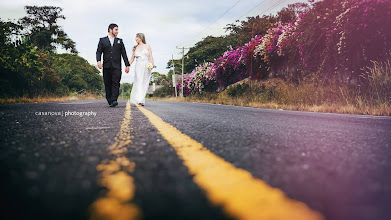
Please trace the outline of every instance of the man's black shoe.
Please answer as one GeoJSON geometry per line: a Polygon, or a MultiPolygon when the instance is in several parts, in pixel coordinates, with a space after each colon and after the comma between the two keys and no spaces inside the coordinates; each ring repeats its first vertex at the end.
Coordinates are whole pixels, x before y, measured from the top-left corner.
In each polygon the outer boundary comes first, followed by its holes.
{"type": "Polygon", "coordinates": [[[118,105],[118,103],[115,99],[110,106],[110,107],[114,107],[118,105]]]}

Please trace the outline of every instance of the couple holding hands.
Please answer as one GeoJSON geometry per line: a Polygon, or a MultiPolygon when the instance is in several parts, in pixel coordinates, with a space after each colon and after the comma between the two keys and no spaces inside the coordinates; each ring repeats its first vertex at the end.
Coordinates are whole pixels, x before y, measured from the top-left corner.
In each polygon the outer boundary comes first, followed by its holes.
{"type": "Polygon", "coordinates": [[[123,41],[121,38],[117,38],[118,32],[118,25],[114,24],[110,24],[108,28],[108,36],[100,38],[96,53],[96,57],[98,68],[103,70],[103,76],[107,101],[112,108],[118,105],[118,101],[117,101],[119,94],[120,82],[122,73],[121,66],[121,55],[125,63],[125,72],[129,73],[130,66],[135,60],[135,75],[130,97],[130,102],[137,105],[145,105],[145,96],[148,88],[151,75],[151,70],[155,67],[151,47],[146,44],[145,35],[142,33],[137,33],[135,39],[137,44],[133,48],[133,52],[129,61],[128,59],[123,41]],[[103,52],[103,66],[101,60],[102,54],[103,52]]]}

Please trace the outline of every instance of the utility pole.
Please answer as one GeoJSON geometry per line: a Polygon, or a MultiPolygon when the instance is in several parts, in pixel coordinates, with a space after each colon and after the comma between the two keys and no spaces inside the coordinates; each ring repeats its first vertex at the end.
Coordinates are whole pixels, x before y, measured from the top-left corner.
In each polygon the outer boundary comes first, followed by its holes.
{"type": "Polygon", "coordinates": [[[172,77],[173,85],[175,89],[175,95],[177,99],[177,93],[176,82],[175,65],[173,57],[173,54],[172,56],[172,61],[173,73],[172,77]]]}
{"type": "MultiPolygon", "coordinates": [[[[250,59],[250,63],[251,61],[250,66],[250,74],[252,77],[253,73],[253,59],[250,59]]],[[[253,21],[252,28],[252,32],[251,30],[252,36],[252,40],[254,37],[254,27],[255,23],[253,21]]]]}
{"type": "Polygon", "coordinates": [[[177,46],[177,49],[182,49],[182,53],[181,51],[182,55],[182,76],[181,91],[181,97],[184,97],[183,90],[184,92],[184,77],[183,79],[184,71],[184,50],[187,49],[191,49],[189,48],[183,48],[185,47],[179,48],[177,46]]]}

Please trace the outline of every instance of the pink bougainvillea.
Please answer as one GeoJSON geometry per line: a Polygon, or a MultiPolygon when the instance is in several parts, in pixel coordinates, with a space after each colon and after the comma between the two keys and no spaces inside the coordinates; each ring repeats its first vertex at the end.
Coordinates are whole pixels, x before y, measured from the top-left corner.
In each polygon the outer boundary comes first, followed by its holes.
{"type": "Polygon", "coordinates": [[[317,73],[325,79],[333,78],[344,82],[359,78],[360,69],[370,64],[371,60],[380,60],[389,59],[391,55],[391,28],[387,25],[391,23],[391,0],[324,0],[312,3],[311,8],[299,14],[296,20],[290,23],[277,23],[264,36],[256,36],[246,44],[235,49],[231,48],[213,62],[200,65],[185,77],[187,93],[202,92],[206,84],[213,81],[217,83],[221,91],[229,85],[250,76],[256,79],[267,78],[271,70],[275,75],[287,78],[298,78],[310,73],[317,73]]]}

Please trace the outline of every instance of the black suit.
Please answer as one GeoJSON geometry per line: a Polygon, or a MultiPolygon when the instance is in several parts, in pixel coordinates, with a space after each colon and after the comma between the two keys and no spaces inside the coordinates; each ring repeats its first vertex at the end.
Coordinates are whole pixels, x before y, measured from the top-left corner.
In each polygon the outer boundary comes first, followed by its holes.
{"type": "Polygon", "coordinates": [[[110,105],[112,101],[116,101],[119,95],[119,90],[122,71],[121,70],[121,54],[126,66],[130,66],[129,62],[124,45],[122,39],[114,37],[114,42],[112,47],[108,36],[102,38],[100,38],[96,54],[96,58],[97,62],[101,61],[101,57],[103,52],[103,75],[105,87],[107,101],[108,101],[110,105]]]}

